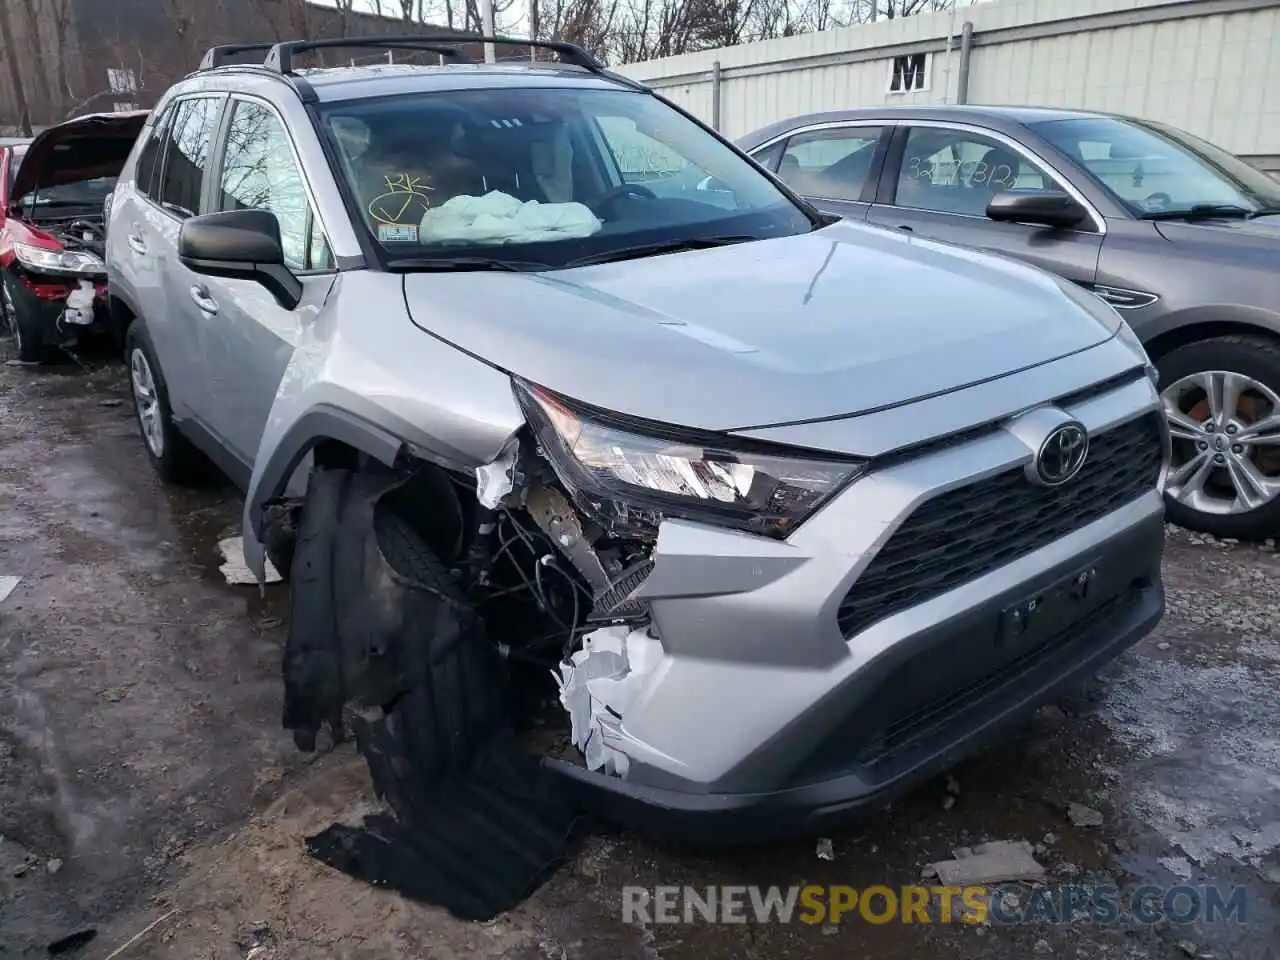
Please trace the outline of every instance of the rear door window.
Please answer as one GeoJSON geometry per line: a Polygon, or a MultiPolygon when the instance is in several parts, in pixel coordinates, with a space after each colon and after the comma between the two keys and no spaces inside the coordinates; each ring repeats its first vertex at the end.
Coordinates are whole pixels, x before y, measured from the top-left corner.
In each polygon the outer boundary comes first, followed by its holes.
{"type": "Polygon", "coordinates": [[[205,174],[209,164],[212,142],[223,98],[198,97],[181,101],[177,106],[173,122],[165,138],[165,149],[160,188],[155,198],[166,210],[182,219],[199,214],[205,174]]]}

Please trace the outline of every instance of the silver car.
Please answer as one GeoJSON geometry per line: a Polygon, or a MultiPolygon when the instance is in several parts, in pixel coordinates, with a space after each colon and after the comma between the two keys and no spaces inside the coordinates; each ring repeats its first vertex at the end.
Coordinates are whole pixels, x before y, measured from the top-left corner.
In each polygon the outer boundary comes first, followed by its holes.
{"type": "MultiPolygon", "coordinates": [[[[567,44],[551,44],[560,62],[296,69],[311,43],[279,43],[260,65],[223,65],[221,51],[163,96],[115,188],[108,239],[110,287],[148,455],[165,480],[192,479],[211,460],[244,489],[245,560],[261,575],[270,564],[291,582],[285,722],[305,750],[325,724],[341,729],[344,701],[382,710],[395,737],[431,712],[463,741],[505,700],[489,661],[548,693],[568,747],[544,763],[606,816],[708,838],[815,829],[951,763],[990,733],[1101,666],[1151,630],[1162,616],[1163,481],[1170,440],[1146,354],[1114,308],[1066,280],[1010,259],[825,216],[697,120],[567,44]]],[[[434,767],[421,738],[404,748],[410,762],[434,767]]]]}

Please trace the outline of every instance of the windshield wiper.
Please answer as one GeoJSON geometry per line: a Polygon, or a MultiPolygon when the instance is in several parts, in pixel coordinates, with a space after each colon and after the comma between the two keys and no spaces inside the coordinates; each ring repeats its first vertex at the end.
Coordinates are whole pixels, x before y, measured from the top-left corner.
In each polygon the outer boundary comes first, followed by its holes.
{"type": "Polygon", "coordinates": [[[1280,215],[1280,205],[1274,205],[1266,206],[1264,205],[1250,213],[1248,219],[1252,219],[1265,216],[1280,215]]]}
{"type": "Polygon", "coordinates": [[[1238,205],[1222,203],[1198,203],[1183,209],[1147,212],[1141,215],[1141,219],[1150,220],[1175,220],[1184,219],[1188,220],[1220,218],[1240,218],[1247,219],[1253,215],[1254,211],[1238,205]]]}
{"type": "Polygon", "coordinates": [[[757,240],[755,236],[716,236],[712,237],[688,238],[620,248],[589,255],[568,261],[564,266],[569,268],[641,258],[669,253],[718,247],[757,240]]]}
{"type": "Polygon", "coordinates": [[[416,258],[399,258],[390,260],[386,263],[390,270],[398,272],[470,272],[489,271],[526,272],[550,269],[549,265],[540,262],[507,260],[485,257],[467,256],[461,257],[416,258]]]}

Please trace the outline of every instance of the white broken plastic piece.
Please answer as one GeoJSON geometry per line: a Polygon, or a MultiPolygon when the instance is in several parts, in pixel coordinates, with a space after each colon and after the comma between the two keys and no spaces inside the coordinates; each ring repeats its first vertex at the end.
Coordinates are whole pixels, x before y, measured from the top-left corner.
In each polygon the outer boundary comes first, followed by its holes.
{"type": "Polygon", "coordinates": [[[1033,858],[1031,844],[1020,841],[995,841],[968,848],[954,849],[955,859],[937,862],[931,865],[932,871],[945,886],[979,885],[1018,881],[1034,881],[1043,879],[1045,872],[1043,867],[1033,858]]]}
{"type": "Polygon", "coordinates": [[[491,509],[496,509],[514,489],[515,477],[515,466],[519,451],[519,441],[511,441],[494,460],[475,469],[477,485],[477,499],[482,506],[491,509]]]}
{"type": "Polygon", "coordinates": [[[0,603],[7,599],[20,582],[21,578],[16,576],[0,576],[0,603]]]}
{"type": "Polygon", "coordinates": [[[833,846],[833,841],[829,838],[820,838],[817,843],[816,854],[819,859],[830,861],[834,860],[835,856],[833,846]]]}
{"type": "MultiPolygon", "coordinates": [[[[218,545],[224,561],[220,567],[220,571],[229,585],[254,585],[260,583],[257,577],[248,567],[244,558],[243,537],[236,536],[221,540],[218,545]]],[[[264,583],[279,583],[283,579],[267,558],[264,562],[264,583]]]]}
{"type": "Polygon", "coordinates": [[[94,308],[95,290],[91,281],[81,279],[76,289],[67,296],[64,320],[68,323],[76,325],[92,325],[94,318],[94,308]]]}
{"type": "Polygon", "coordinates": [[[584,637],[582,648],[560,664],[558,674],[553,673],[560,690],[560,701],[570,716],[572,742],[583,754],[589,769],[625,778],[629,769],[629,758],[608,743],[618,741],[618,732],[626,712],[661,659],[661,643],[644,628],[633,629],[623,626],[612,626],[593,631],[584,637]]]}

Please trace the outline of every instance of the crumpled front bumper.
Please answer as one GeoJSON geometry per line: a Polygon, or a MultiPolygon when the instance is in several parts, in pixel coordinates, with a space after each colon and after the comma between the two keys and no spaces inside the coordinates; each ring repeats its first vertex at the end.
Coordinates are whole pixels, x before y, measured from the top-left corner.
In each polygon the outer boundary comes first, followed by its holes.
{"type": "MultiPolygon", "coordinates": [[[[561,775],[584,807],[603,817],[678,840],[734,843],[765,841],[826,830],[882,803],[976,751],[1040,706],[1088,677],[1150,632],[1163,616],[1165,600],[1159,571],[1164,532],[1161,508],[1146,500],[1123,512],[1133,522],[1125,531],[1094,545],[1118,559],[1112,583],[1120,588],[1116,601],[1095,617],[1059,623],[1042,646],[1024,658],[1012,658],[983,681],[953,688],[901,743],[879,752],[860,735],[876,727],[874,711],[904,678],[931,673],[943,679],[958,661],[988,654],[1000,612],[1038,588],[1075,573],[1080,555],[1061,557],[1065,550],[1048,550],[1057,560],[1041,566],[1041,575],[998,593],[947,621],[905,637],[856,670],[779,734],[776,744],[790,755],[785,766],[759,767],[757,788],[719,790],[694,783],[657,785],[600,774],[559,759],[543,761],[561,775]]],[[[718,737],[742,717],[741,712],[689,731],[690,739],[718,737]]]]}
{"type": "Polygon", "coordinates": [[[26,336],[36,335],[45,346],[73,346],[85,332],[99,333],[107,330],[109,322],[105,281],[85,281],[92,285],[93,296],[91,301],[78,291],[79,284],[52,283],[10,276],[8,285],[15,311],[24,321],[26,336]]]}
{"type": "MultiPolygon", "coordinates": [[[[1164,536],[1162,496],[1155,484],[1081,527],[939,595],[931,596],[844,636],[837,620],[842,600],[898,527],[922,502],[1025,465],[1030,454],[1013,429],[997,429],[873,473],[850,487],[783,544],[687,523],[665,522],[645,586],[664,653],[616,725],[606,731],[607,743],[627,756],[625,779],[558,760],[545,761],[574,789],[583,805],[608,818],[694,840],[752,840],[814,830],[884,799],[975,750],[991,734],[1096,670],[1153,629],[1165,609],[1160,567],[1164,536]],[[1044,598],[1054,599],[1038,611],[1034,632],[1011,635],[1010,616],[1044,598]],[[1072,585],[1087,574],[1088,596],[1075,602],[1072,585]]],[[[1149,381],[1138,379],[1065,408],[1095,435],[1158,415],[1158,399],[1149,381]]]]}

